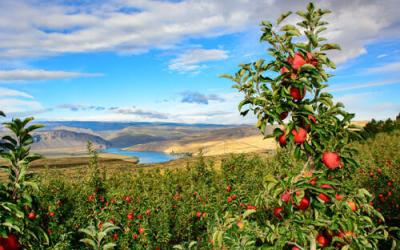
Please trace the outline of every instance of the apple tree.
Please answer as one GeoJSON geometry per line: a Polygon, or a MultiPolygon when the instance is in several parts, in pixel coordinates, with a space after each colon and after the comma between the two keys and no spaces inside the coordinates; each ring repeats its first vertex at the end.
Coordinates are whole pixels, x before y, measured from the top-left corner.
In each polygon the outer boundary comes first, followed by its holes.
{"type": "Polygon", "coordinates": [[[322,35],[327,28],[327,22],[322,19],[330,10],[316,8],[311,2],[305,11],[296,12],[298,21],[295,25],[288,22],[291,12],[284,13],[278,19],[275,26],[266,20],[262,22],[262,35],[260,40],[269,44],[268,51],[270,61],[261,59],[254,62],[240,65],[239,71],[233,75],[223,75],[235,82],[234,87],[245,96],[238,106],[242,116],[252,113],[258,118],[257,126],[267,138],[266,126],[278,124],[281,126],[273,131],[273,135],[281,147],[292,155],[293,160],[281,168],[288,168],[288,174],[279,178],[265,173],[264,190],[260,193],[256,209],[251,209],[242,214],[227,214],[222,218],[217,219],[213,235],[213,244],[230,249],[242,248],[283,249],[377,249],[380,242],[388,240],[390,229],[382,224],[378,226],[378,221],[384,221],[383,216],[370,205],[373,197],[367,190],[343,185],[343,180],[350,178],[359,164],[353,159],[356,152],[348,144],[357,135],[351,122],[354,115],[345,111],[343,103],[334,103],[332,95],[326,91],[327,83],[335,64],[328,58],[327,50],[340,50],[339,44],[329,43],[322,35]]]}

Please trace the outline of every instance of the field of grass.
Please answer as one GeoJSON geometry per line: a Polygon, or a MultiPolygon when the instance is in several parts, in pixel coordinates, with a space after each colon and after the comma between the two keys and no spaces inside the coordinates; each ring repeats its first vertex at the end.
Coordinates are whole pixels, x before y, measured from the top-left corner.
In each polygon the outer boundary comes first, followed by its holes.
{"type": "MultiPolygon", "coordinates": [[[[130,166],[124,163],[115,168],[106,162],[99,164],[106,167],[106,179],[101,180],[102,191],[96,192],[95,187],[91,186],[91,170],[87,169],[74,172],[76,178],[71,178],[70,174],[62,174],[56,170],[40,172],[40,185],[42,189],[39,198],[41,204],[38,210],[40,221],[49,229],[53,249],[85,249],[79,241],[84,235],[77,230],[93,224],[99,227],[107,221],[111,221],[121,229],[106,236],[107,241],[114,242],[118,245],[118,249],[170,249],[175,245],[187,246],[192,241],[196,242],[197,249],[212,249],[212,233],[216,226],[216,216],[223,216],[226,212],[236,214],[246,210],[247,206],[260,205],[258,198],[263,189],[263,179],[265,175],[281,176],[299,170],[292,167],[283,169],[287,162],[293,160],[284,151],[279,150],[278,154],[271,156],[264,154],[235,154],[210,157],[196,157],[159,164],[130,166]],[[48,217],[49,213],[55,213],[54,217],[48,217]],[[233,196],[238,197],[232,201],[228,200],[233,196]]],[[[374,205],[381,210],[389,224],[395,225],[399,223],[398,213],[400,197],[399,187],[400,181],[400,132],[388,134],[381,134],[365,142],[355,143],[354,147],[360,151],[357,157],[362,164],[360,170],[354,173],[344,185],[365,187],[377,198],[382,192],[385,196],[391,191],[391,196],[382,201],[376,198],[374,205]],[[386,184],[390,181],[394,183],[390,187],[386,184]],[[374,173],[373,178],[369,173],[374,173]]],[[[260,215],[268,211],[257,210],[260,215]]]]}

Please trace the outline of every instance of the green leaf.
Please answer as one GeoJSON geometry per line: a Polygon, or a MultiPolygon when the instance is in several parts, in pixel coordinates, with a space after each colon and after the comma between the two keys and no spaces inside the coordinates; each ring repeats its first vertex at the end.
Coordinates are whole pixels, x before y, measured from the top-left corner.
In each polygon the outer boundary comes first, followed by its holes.
{"type": "Polygon", "coordinates": [[[103,250],[112,249],[117,246],[116,245],[115,243],[108,243],[103,246],[103,250]]]}
{"type": "Polygon", "coordinates": [[[97,249],[96,243],[92,240],[90,239],[82,239],[79,241],[85,244],[93,247],[93,249],[97,249]]]}
{"type": "Polygon", "coordinates": [[[328,50],[332,50],[336,49],[337,50],[341,50],[341,49],[340,45],[336,44],[325,44],[321,46],[320,49],[321,51],[328,50]]]}
{"type": "Polygon", "coordinates": [[[277,23],[278,25],[285,19],[290,15],[293,13],[291,11],[287,11],[289,12],[284,13],[277,19],[277,23]]]}

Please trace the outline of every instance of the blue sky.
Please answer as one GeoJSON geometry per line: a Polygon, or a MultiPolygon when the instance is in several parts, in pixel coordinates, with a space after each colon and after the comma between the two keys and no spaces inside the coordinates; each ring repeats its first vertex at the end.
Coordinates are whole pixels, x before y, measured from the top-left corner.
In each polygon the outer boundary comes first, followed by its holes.
{"type": "MultiPolygon", "coordinates": [[[[217,76],[223,73],[235,73],[238,64],[266,57],[265,45],[258,42],[260,34],[258,23],[263,19],[275,19],[280,12],[303,9],[307,1],[241,0],[210,0],[160,1],[138,0],[80,1],[5,0],[0,2],[0,86],[0,109],[12,116],[23,116],[32,115],[41,120],[154,121],[198,123],[245,123],[254,121],[251,117],[241,118],[237,111],[237,104],[242,96],[231,88],[232,83],[217,76]]],[[[400,19],[397,12],[399,5],[397,0],[378,1],[360,0],[323,2],[323,6],[335,11],[329,18],[331,30],[326,33],[327,38],[342,45],[343,51],[331,55],[338,67],[329,83],[336,100],[344,103],[349,111],[355,112],[358,120],[394,117],[400,112],[400,19]]]]}

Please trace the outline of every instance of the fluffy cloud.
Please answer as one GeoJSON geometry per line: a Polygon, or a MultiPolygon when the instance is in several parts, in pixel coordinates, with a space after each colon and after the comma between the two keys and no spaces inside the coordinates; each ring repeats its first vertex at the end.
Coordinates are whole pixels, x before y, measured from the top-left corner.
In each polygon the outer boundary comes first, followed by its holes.
{"type": "Polygon", "coordinates": [[[106,110],[106,108],[102,106],[92,106],[76,104],[63,104],[58,106],[59,109],[67,109],[71,111],[92,111],[102,111],[106,110]]]}
{"type": "Polygon", "coordinates": [[[35,110],[39,110],[43,109],[42,105],[38,102],[34,100],[26,100],[15,98],[3,98],[5,99],[0,99],[0,106],[2,110],[6,113],[22,112],[35,110]]]}
{"type": "Polygon", "coordinates": [[[51,109],[45,109],[39,102],[35,100],[33,96],[25,92],[20,91],[12,89],[0,87],[0,110],[4,111],[8,116],[15,117],[21,117],[39,114],[49,111],[51,109]]]}
{"type": "Polygon", "coordinates": [[[379,91],[370,91],[354,94],[349,94],[335,98],[335,101],[343,103],[348,111],[356,114],[356,120],[370,120],[371,118],[380,119],[386,119],[390,117],[394,118],[399,112],[400,108],[400,104],[398,103],[388,101],[386,102],[375,102],[370,100],[376,100],[383,94],[379,91]]]}
{"type": "Polygon", "coordinates": [[[201,64],[205,62],[216,61],[227,59],[228,57],[227,51],[223,50],[215,49],[193,49],[184,52],[174,59],[170,61],[169,69],[180,72],[197,72],[201,68],[201,64]]]}
{"type": "Polygon", "coordinates": [[[329,88],[330,91],[335,92],[340,92],[352,90],[368,88],[375,87],[390,85],[400,84],[400,79],[389,79],[385,80],[380,80],[363,83],[356,83],[346,84],[345,86],[341,86],[345,84],[335,85],[334,86],[329,88]]]}
{"type": "Polygon", "coordinates": [[[169,118],[169,116],[168,114],[150,110],[144,110],[135,108],[131,107],[133,108],[124,108],[116,109],[114,112],[125,115],[132,115],[136,117],[143,118],[157,119],[164,120],[169,118]]]}
{"type": "Polygon", "coordinates": [[[21,91],[5,88],[0,87],[0,98],[5,97],[21,97],[33,99],[33,98],[34,97],[29,94],[21,91]]]}
{"type": "Polygon", "coordinates": [[[372,68],[368,68],[367,71],[369,73],[381,73],[396,72],[400,72],[400,62],[393,62],[391,63],[390,63],[375,67],[372,68]]]}
{"type": "Polygon", "coordinates": [[[35,70],[10,70],[4,71],[0,70],[0,81],[25,81],[40,80],[61,79],[65,78],[88,77],[92,77],[99,76],[102,74],[94,74],[75,72],[57,71],[35,70]]]}
{"type": "Polygon", "coordinates": [[[184,103],[190,103],[203,104],[208,105],[209,103],[209,101],[215,101],[222,102],[225,100],[224,99],[215,94],[207,95],[198,92],[188,91],[183,93],[182,92],[182,97],[181,102],[184,103]]]}
{"type": "MultiPolygon", "coordinates": [[[[194,38],[216,36],[243,31],[258,24],[260,20],[276,18],[279,13],[288,9],[296,10],[304,7],[307,1],[245,0],[222,0],[218,1],[210,0],[199,1],[195,0],[178,1],[114,0],[110,1],[82,2],[76,5],[70,4],[65,4],[61,1],[42,1],[15,0],[15,1],[0,1],[0,49],[2,58],[16,58],[37,57],[67,53],[99,51],[113,51],[119,53],[141,53],[153,48],[159,48],[163,49],[173,47],[187,38],[194,38]]],[[[346,53],[334,55],[337,61],[342,62],[366,52],[365,45],[375,39],[398,37],[400,32],[398,20],[398,0],[387,0],[378,2],[373,0],[337,0],[318,3],[335,11],[329,18],[333,29],[326,34],[328,38],[342,44],[346,53]]],[[[177,57],[177,64],[172,63],[173,67],[181,68],[177,57]]],[[[196,67],[197,63],[191,63],[186,69],[196,67]]]]}

